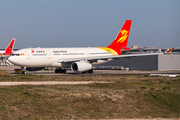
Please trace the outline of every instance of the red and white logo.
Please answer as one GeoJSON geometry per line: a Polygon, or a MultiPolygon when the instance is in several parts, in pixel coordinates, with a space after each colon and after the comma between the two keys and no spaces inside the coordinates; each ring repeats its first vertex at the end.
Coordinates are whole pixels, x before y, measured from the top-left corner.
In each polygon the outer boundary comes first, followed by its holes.
{"type": "Polygon", "coordinates": [[[34,53],[34,51],[35,50],[31,49],[31,53],[34,53]]]}

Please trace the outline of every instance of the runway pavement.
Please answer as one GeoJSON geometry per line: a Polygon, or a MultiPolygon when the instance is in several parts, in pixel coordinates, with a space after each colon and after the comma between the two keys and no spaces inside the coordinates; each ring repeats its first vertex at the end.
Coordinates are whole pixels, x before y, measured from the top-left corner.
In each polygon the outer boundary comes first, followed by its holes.
{"type": "MultiPolygon", "coordinates": [[[[94,70],[94,73],[92,74],[82,74],[85,75],[137,75],[152,74],[179,74],[180,76],[180,70],[168,71],[140,71],[136,70],[130,71],[132,70],[127,71],[115,70],[94,70]]],[[[68,69],[66,74],[60,73],[55,73],[54,70],[42,70],[38,71],[28,71],[27,74],[42,75],[51,75],[66,76],[75,76],[82,75],[81,73],[75,72],[69,70],[68,69]]],[[[20,67],[16,66],[0,66],[0,70],[1,69],[13,75],[17,75],[14,73],[14,69],[20,69],[20,67]]]]}
{"type": "Polygon", "coordinates": [[[0,86],[14,86],[29,85],[37,85],[35,86],[42,85],[77,85],[78,83],[78,85],[82,84],[80,85],[84,84],[99,83],[113,83],[111,82],[96,81],[35,81],[33,82],[0,82],[0,86]]]}

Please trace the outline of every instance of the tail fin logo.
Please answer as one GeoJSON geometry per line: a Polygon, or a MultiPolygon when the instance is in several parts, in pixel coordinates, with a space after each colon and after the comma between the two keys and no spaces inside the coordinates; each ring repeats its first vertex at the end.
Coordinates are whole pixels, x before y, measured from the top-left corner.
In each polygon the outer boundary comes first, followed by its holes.
{"type": "Polygon", "coordinates": [[[5,53],[12,53],[13,47],[15,40],[15,38],[13,38],[6,48],[5,51],[5,53]]]}
{"type": "Polygon", "coordinates": [[[124,49],[130,49],[125,46],[127,46],[128,38],[130,33],[130,29],[132,20],[126,20],[123,26],[113,42],[108,46],[106,47],[112,49],[113,50],[119,55],[123,54],[121,52],[122,47],[124,49]]]}
{"type": "Polygon", "coordinates": [[[12,50],[12,45],[9,45],[9,50],[12,50]]]}
{"type": "Polygon", "coordinates": [[[34,51],[35,50],[31,49],[31,53],[34,53],[34,51]]]}
{"type": "Polygon", "coordinates": [[[120,39],[116,42],[119,43],[120,42],[121,43],[125,41],[128,36],[128,31],[126,30],[122,30],[121,33],[122,38],[121,36],[120,39]]]}

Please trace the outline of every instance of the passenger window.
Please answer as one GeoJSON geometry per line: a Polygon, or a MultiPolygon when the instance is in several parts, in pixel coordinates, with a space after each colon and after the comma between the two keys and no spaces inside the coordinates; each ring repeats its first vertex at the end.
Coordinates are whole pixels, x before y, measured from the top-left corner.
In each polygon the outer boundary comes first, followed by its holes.
{"type": "Polygon", "coordinates": [[[11,56],[20,56],[20,54],[11,54],[11,56]]]}

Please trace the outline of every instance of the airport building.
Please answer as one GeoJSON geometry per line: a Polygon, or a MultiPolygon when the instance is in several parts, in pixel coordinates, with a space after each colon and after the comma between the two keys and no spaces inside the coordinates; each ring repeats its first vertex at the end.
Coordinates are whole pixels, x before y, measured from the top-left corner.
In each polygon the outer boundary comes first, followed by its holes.
{"type": "MultiPolygon", "coordinates": [[[[94,68],[97,69],[113,69],[130,70],[156,70],[160,71],[165,70],[180,70],[180,49],[174,49],[171,53],[167,54],[158,55],[146,56],[142,56],[127,58],[120,58],[117,60],[113,60],[103,64],[95,66],[94,68]]],[[[137,54],[148,53],[165,52],[166,49],[151,49],[147,48],[149,49],[133,50],[126,54],[137,54]]]]}

